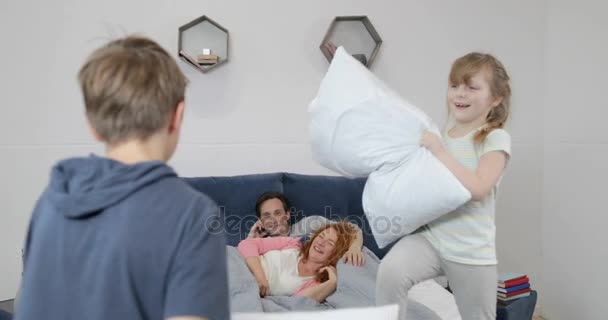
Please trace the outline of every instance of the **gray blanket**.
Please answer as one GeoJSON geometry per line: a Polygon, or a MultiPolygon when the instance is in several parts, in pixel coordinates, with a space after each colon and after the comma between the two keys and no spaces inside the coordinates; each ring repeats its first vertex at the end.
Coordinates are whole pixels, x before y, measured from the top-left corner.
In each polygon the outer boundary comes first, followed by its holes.
{"type": "MultiPolygon", "coordinates": [[[[341,262],[337,265],[338,284],[335,292],[323,303],[319,303],[311,299],[304,297],[278,296],[268,296],[260,299],[257,283],[248,268],[243,258],[234,247],[228,246],[227,253],[229,276],[229,288],[232,312],[275,312],[298,311],[314,311],[330,309],[358,307],[375,306],[375,281],[380,260],[367,248],[363,250],[366,261],[365,266],[357,267],[341,262]]],[[[417,320],[441,320],[437,314],[425,306],[414,301],[408,301],[408,319],[417,320]]]]}

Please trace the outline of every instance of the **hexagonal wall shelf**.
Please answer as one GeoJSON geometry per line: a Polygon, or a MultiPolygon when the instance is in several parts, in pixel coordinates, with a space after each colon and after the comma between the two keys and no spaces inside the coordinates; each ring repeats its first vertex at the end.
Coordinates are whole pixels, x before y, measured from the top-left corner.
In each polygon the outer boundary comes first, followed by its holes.
{"type": "Polygon", "coordinates": [[[373,62],[377,54],[382,43],[381,38],[367,16],[339,16],[334,18],[320,46],[321,51],[330,63],[333,57],[333,50],[337,47],[342,46],[358,60],[367,67],[369,68],[373,62]]]}
{"type": "Polygon", "coordinates": [[[228,30],[204,15],[180,27],[179,28],[178,52],[180,57],[187,63],[203,73],[207,72],[228,61],[228,57],[229,47],[228,43],[229,35],[228,30]]]}

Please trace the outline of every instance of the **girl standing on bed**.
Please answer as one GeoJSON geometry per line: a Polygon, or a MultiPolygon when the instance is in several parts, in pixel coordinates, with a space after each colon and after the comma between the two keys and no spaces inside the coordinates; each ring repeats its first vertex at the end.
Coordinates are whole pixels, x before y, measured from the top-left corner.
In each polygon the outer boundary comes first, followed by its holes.
{"type": "Polygon", "coordinates": [[[320,302],[324,300],[335,291],[337,284],[336,264],[349,248],[357,232],[349,222],[339,222],[334,224],[330,224],[316,231],[310,240],[303,244],[296,238],[285,237],[249,238],[241,241],[238,246],[238,250],[244,258],[260,289],[260,296],[272,295],[305,296],[320,302]]]}
{"type": "Polygon", "coordinates": [[[446,275],[461,315],[463,319],[496,319],[496,293],[497,277],[495,241],[495,200],[497,187],[510,157],[511,149],[510,135],[503,128],[509,114],[511,92],[508,75],[502,63],[489,54],[470,53],[453,62],[449,77],[447,95],[448,111],[451,125],[443,134],[443,141],[433,133],[425,132],[421,139],[421,144],[433,153],[471,193],[472,199],[468,203],[430,223],[415,234],[407,236],[398,241],[382,261],[379,269],[377,285],[377,305],[400,303],[400,319],[405,319],[405,310],[409,289],[419,282],[442,275],[446,275]]]}

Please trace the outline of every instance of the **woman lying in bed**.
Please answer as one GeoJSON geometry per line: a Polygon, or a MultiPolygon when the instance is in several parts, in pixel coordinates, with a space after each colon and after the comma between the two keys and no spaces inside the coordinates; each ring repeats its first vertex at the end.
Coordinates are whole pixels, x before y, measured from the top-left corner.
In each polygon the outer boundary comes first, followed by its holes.
{"type": "Polygon", "coordinates": [[[348,249],[357,231],[347,222],[339,222],[334,224],[330,224],[314,233],[310,240],[302,244],[299,239],[287,237],[253,238],[242,240],[238,246],[239,253],[245,258],[247,266],[257,281],[260,291],[260,296],[273,295],[305,296],[321,302],[335,291],[337,283],[336,264],[348,249]]]}

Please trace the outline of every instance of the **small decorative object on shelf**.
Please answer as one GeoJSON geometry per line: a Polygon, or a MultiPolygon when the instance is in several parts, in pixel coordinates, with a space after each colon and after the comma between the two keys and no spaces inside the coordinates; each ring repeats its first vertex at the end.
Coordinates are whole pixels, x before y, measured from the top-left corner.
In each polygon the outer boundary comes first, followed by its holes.
{"type": "Polygon", "coordinates": [[[321,51],[330,63],[337,47],[342,45],[348,52],[352,52],[353,57],[369,68],[373,62],[383,41],[367,16],[339,16],[334,18],[320,46],[321,51]]]}
{"type": "Polygon", "coordinates": [[[198,70],[204,73],[228,61],[229,41],[228,43],[229,35],[228,30],[206,16],[202,16],[180,27],[179,32],[178,53],[180,57],[187,63],[198,70]]]}

